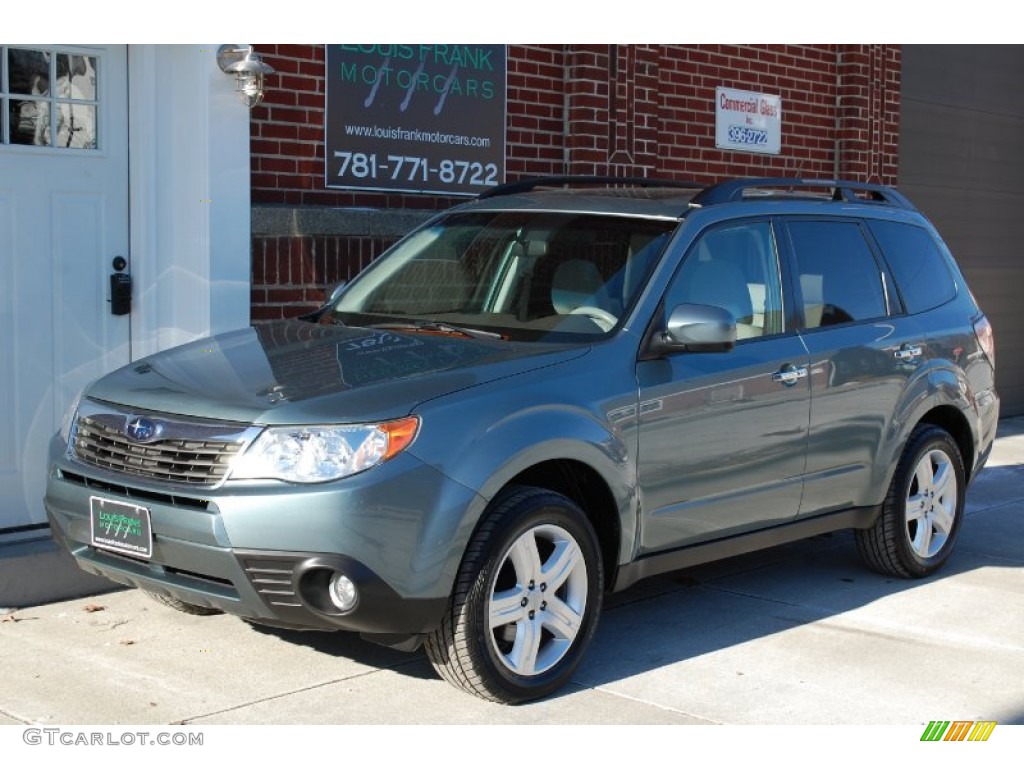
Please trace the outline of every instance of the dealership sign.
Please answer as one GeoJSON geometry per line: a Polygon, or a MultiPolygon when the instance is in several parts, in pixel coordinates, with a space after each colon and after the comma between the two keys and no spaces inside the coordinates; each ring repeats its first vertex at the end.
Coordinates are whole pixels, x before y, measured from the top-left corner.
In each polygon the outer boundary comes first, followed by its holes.
{"type": "Polygon", "coordinates": [[[327,45],[325,142],[326,185],[331,188],[474,195],[504,182],[505,166],[506,77],[507,57],[505,45],[327,45]]]}
{"type": "Polygon", "coordinates": [[[716,91],[716,148],[768,154],[779,154],[781,150],[782,105],[780,96],[770,95],[718,87],[716,91]]]}

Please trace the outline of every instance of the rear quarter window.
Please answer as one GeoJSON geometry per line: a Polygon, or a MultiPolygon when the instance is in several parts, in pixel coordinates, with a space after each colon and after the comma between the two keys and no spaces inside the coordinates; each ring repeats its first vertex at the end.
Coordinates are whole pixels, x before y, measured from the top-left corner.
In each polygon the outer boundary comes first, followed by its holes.
{"type": "Polygon", "coordinates": [[[870,221],[869,226],[880,246],[888,263],[900,294],[909,313],[920,313],[939,306],[953,299],[956,294],[956,285],[946,260],[940,251],[931,233],[924,228],[911,224],[883,221],[870,221]]]}

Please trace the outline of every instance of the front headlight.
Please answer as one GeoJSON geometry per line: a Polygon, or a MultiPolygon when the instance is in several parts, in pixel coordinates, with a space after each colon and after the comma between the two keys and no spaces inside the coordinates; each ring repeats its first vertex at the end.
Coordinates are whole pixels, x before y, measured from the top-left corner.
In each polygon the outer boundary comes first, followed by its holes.
{"type": "Polygon", "coordinates": [[[393,421],[368,425],[268,427],[232,465],[230,479],[276,479],[298,483],[316,483],[339,479],[373,467],[387,460],[411,444],[417,433],[419,421],[416,416],[393,421]]]}
{"type": "Polygon", "coordinates": [[[85,388],[82,388],[76,395],[72,401],[70,406],[63,417],[60,429],[60,435],[64,443],[68,444],[72,433],[78,410],[85,388]]]}

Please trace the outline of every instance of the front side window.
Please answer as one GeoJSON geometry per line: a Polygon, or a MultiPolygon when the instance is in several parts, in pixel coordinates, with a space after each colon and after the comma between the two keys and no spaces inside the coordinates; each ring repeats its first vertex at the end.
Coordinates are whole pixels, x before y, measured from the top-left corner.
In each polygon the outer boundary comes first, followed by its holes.
{"type": "Polygon", "coordinates": [[[790,221],[788,227],[796,261],[805,327],[809,329],[883,317],[887,314],[882,274],[859,223],[846,221],[790,221]]]}
{"type": "Polygon", "coordinates": [[[357,278],[323,319],[365,326],[446,324],[516,340],[587,341],[611,332],[625,317],[677,223],[665,220],[584,214],[511,211],[452,214],[402,240],[357,278]]]}
{"type": "Polygon", "coordinates": [[[736,320],[738,341],[780,333],[783,329],[782,301],[775,244],[771,224],[761,221],[718,226],[702,234],[691,248],[668,288],[664,304],[669,314],[676,305],[687,303],[714,306],[728,310],[736,320]]]}

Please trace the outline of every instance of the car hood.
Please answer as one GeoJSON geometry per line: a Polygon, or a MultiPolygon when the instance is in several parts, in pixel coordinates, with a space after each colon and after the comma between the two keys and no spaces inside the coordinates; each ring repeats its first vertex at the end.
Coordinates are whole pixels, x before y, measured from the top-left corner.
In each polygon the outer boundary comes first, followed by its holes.
{"type": "Polygon", "coordinates": [[[487,382],[586,355],[589,346],[522,343],[429,333],[318,325],[301,321],[281,321],[210,337],[150,356],[106,375],[87,389],[88,398],[156,412],[258,424],[303,424],[382,420],[406,415],[422,402],[487,382]]]}

